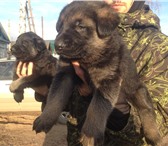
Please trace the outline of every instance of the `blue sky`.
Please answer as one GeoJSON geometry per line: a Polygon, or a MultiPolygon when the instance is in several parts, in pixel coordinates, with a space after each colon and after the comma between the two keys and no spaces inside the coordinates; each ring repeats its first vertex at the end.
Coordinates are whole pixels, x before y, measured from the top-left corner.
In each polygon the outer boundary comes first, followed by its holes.
{"type": "MultiPolygon", "coordinates": [[[[55,39],[56,33],[57,35],[56,30],[55,28],[58,17],[61,10],[70,0],[31,0],[31,5],[35,23],[36,33],[40,36],[42,35],[41,24],[41,18],[43,15],[44,33],[44,39],[46,40],[50,40],[55,39]]],[[[10,32],[11,40],[16,40],[16,39],[19,34],[19,0],[0,0],[0,21],[2,24],[7,33],[10,32]],[[10,22],[10,30],[9,32],[8,26],[9,20],[10,22]]],[[[153,10],[160,18],[162,32],[168,35],[168,24],[167,26],[168,20],[168,1],[164,0],[157,2],[159,5],[159,11],[155,11],[156,6],[150,6],[153,10]]]]}

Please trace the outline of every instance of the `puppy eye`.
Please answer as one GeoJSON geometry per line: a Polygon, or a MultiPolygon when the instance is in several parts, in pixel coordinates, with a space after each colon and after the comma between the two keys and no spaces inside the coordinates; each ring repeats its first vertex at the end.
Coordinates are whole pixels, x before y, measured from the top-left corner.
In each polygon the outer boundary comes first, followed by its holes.
{"type": "Polygon", "coordinates": [[[75,25],[76,25],[76,29],[81,31],[85,31],[87,27],[83,24],[78,21],[77,21],[75,25]]]}
{"type": "Polygon", "coordinates": [[[81,30],[86,30],[86,27],[82,25],[80,25],[77,27],[81,30]]]}

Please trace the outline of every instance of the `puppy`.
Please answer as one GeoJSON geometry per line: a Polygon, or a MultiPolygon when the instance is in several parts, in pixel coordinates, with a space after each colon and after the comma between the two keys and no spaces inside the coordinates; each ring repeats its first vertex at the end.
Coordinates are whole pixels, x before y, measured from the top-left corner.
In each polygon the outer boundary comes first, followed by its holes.
{"type": "Polygon", "coordinates": [[[137,73],[135,64],[127,48],[117,30],[117,27],[120,21],[118,15],[114,13],[111,7],[103,2],[75,1],[65,7],[61,12],[56,27],[58,34],[55,40],[55,45],[56,51],[60,56],[60,61],[68,65],[61,66],[59,71],[54,78],[47,99],[47,103],[43,112],[34,122],[33,129],[37,132],[45,131],[46,132],[50,129],[57,120],[60,113],[68,101],[72,93],[73,88],[79,83],[77,78],[74,74],[74,70],[70,64],[71,61],[78,61],[85,72],[87,78],[93,90],[93,97],[87,111],[87,115],[81,132],[82,134],[81,141],[84,146],[103,146],[103,138],[107,120],[115,105],[120,96],[124,96],[138,110],[146,138],[154,145],[160,144],[160,140],[161,138],[157,128],[152,102],[146,87],[140,80],[137,73]]]}
{"type": "Polygon", "coordinates": [[[13,81],[10,86],[10,91],[14,93],[14,98],[17,102],[21,102],[23,100],[24,96],[23,97],[24,92],[24,88],[25,88],[29,87],[34,89],[35,91],[35,97],[37,101],[40,101],[45,102],[47,94],[48,94],[49,87],[51,83],[53,77],[56,73],[57,59],[53,57],[49,51],[46,47],[44,40],[34,33],[32,32],[27,32],[22,34],[17,38],[17,39],[15,44],[11,47],[11,52],[16,58],[16,67],[14,68],[14,72],[13,81]],[[21,61],[25,63],[32,61],[34,65],[33,70],[33,74],[30,76],[23,77],[19,78],[16,73],[16,68],[20,60],[21,61]]]}

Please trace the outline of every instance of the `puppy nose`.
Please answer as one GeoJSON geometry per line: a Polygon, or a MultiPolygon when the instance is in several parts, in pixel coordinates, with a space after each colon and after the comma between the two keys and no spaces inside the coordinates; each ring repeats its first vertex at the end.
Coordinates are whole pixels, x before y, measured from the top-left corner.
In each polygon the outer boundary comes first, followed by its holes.
{"type": "Polygon", "coordinates": [[[60,50],[65,48],[66,45],[65,44],[63,41],[57,41],[59,42],[55,42],[55,44],[56,48],[60,50]]]}

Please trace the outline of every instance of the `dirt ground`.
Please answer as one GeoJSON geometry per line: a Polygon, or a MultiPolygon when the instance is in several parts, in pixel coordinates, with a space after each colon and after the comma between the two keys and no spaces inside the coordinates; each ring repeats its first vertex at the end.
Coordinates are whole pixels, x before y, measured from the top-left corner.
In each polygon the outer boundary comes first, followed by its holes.
{"type": "Polygon", "coordinates": [[[47,135],[44,134],[46,133],[42,133],[36,134],[35,131],[32,131],[32,124],[34,120],[40,113],[41,112],[0,112],[0,146],[65,146],[67,145],[66,140],[66,125],[59,124],[55,125],[47,135]]]}

